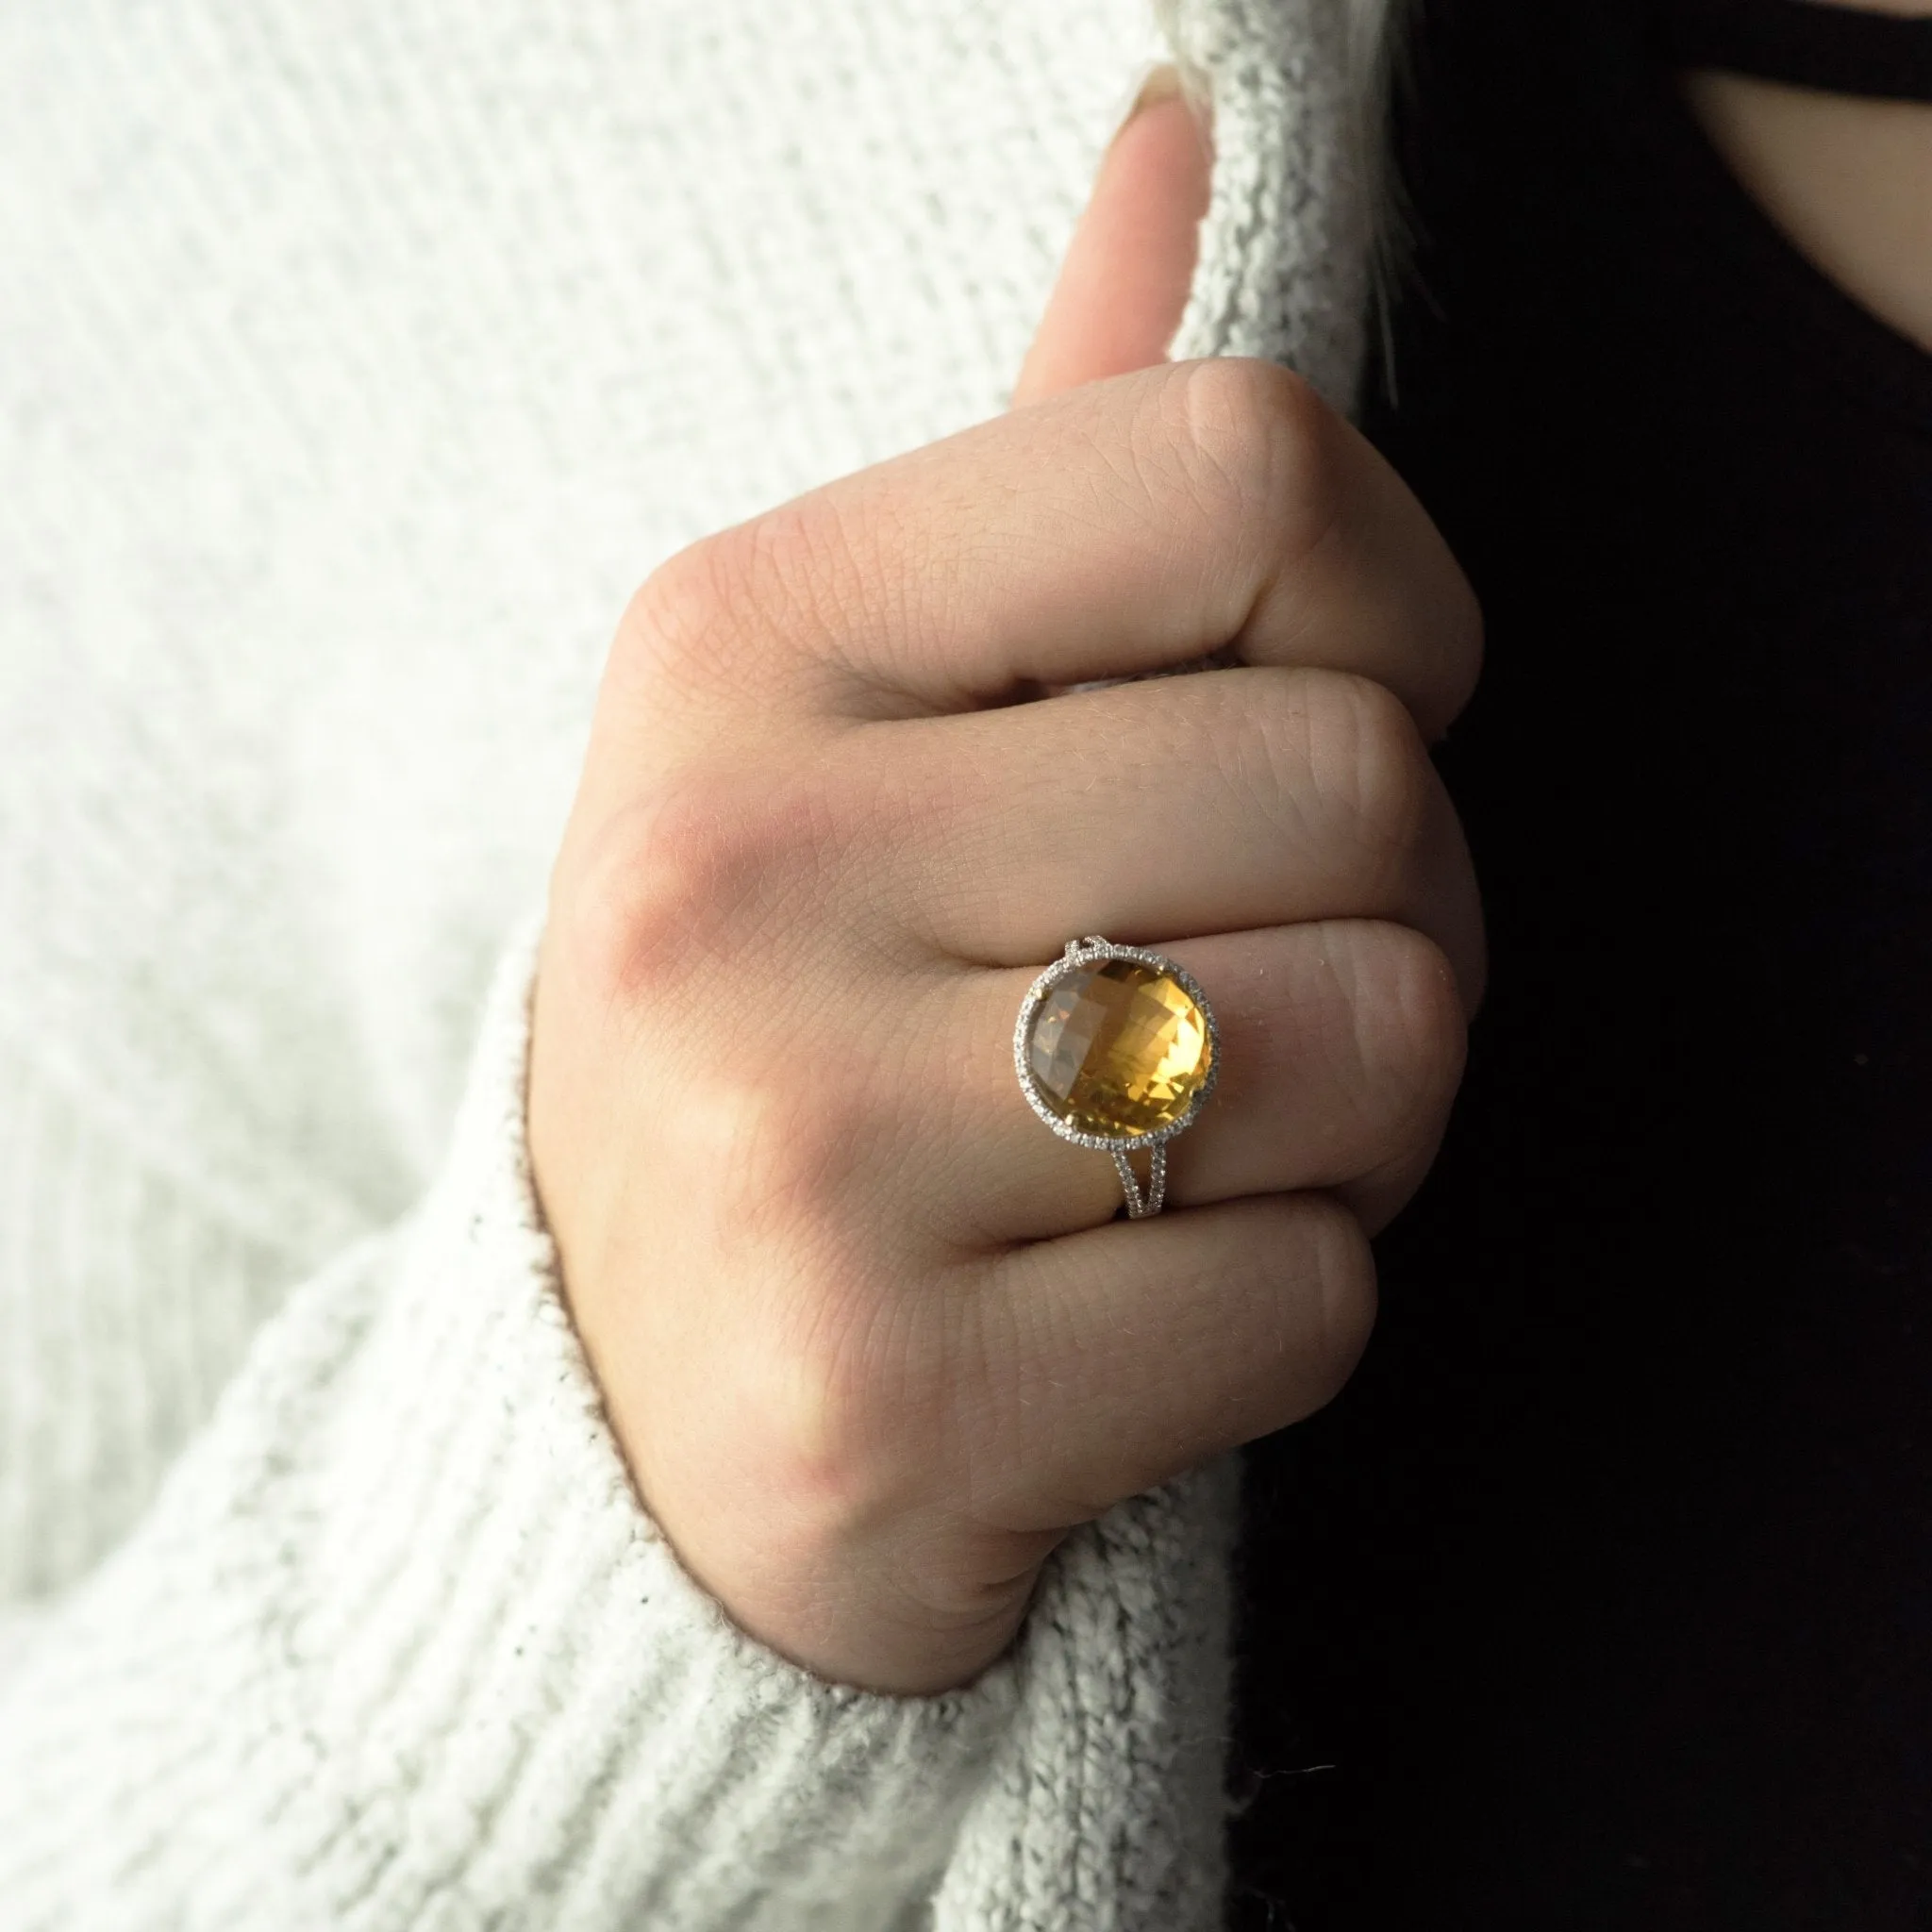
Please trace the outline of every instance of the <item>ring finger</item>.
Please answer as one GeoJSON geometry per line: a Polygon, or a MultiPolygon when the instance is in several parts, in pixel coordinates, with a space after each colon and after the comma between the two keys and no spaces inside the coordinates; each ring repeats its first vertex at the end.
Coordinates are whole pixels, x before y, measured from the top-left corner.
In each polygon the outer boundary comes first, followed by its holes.
{"type": "MultiPolygon", "coordinates": [[[[1197,1122],[1169,1144],[1168,1204],[1180,1208],[1240,1196],[1317,1189],[1335,1191],[1373,1229],[1408,1195],[1433,1154],[1460,1074],[1465,1026],[1453,972],[1441,949],[1410,928],[1374,920],[1333,920],[1178,941],[1159,948],[1200,981],[1218,1020],[1220,1074],[1197,1122]]],[[[952,1037],[976,1041],[946,1118],[954,1185],[924,1191],[948,1224],[937,1231],[967,1247],[1046,1238],[1106,1223],[1122,1204],[1121,1181],[1108,1155],[1065,1142],[1043,1127],[1022,1094],[1007,1044],[1033,973],[1023,969],[974,974],[950,1003],[952,1037]]]]}

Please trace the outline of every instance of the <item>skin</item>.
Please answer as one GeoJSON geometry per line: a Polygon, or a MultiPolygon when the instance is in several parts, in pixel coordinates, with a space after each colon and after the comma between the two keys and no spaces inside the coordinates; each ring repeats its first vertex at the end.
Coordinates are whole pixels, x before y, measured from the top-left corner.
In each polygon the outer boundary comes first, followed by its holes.
{"type": "Polygon", "coordinates": [[[1309,1413],[1339,1390],[1368,1337],[1375,1299],[1368,1238],[1419,1184],[1443,1129],[1484,966],[1476,894],[1458,828],[1425,751],[1470,694],[1480,624],[1468,586],[1416,501],[1356,432],[1291,375],[1255,362],[1164,363],[1191,264],[1208,157],[1185,104],[1158,89],[1109,153],[1008,416],[836,483],[694,546],[642,586],[616,638],[554,885],[536,1001],[528,1117],[537,1183],[561,1254],[569,1302],[641,1498],[689,1568],[749,1633],[828,1679],[890,1692],[930,1693],[969,1681],[1012,1641],[1044,1558],[1073,1527],[1209,1457],[1309,1413]],[[1172,952],[1202,980],[1223,1024],[1223,1082],[1196,1126],[1174,1144],[1168,1213],[1128,1224],[1109,1160],[1048,1135],[1013,1080],[1009,1029],[1027,984],[1073,936],[1091,932],[1172,952]],[[1238,667],[1090,691],[1063,687],[1185,663],[1231,645],[1238,667]]]}
{"type": "MultiPolygon", "coordinates": [[[[1932,351],[1932,105],[1840,96],[1733,75],[1701,71],[1682,75],[1681,84],[1691,110],[1740,182],[1803,253],[1853,297],[1918,345],[1932,351]]],[[[1874,10],[1932,19],[1932,0],[1864,0],[1874,10]]]]}

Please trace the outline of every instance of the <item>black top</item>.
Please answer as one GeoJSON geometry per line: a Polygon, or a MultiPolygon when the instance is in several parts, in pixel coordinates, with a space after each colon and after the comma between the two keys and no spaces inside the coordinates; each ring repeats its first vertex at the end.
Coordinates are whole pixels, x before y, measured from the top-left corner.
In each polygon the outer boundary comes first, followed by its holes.
{"type": "Polygon", "coordinates": [[[1433,1181],[1383,1242],[1384,1316],[1359,1376],[1328,1412],[1251,1452],[1235,1924],[1314,1932],[1920,1932],[1932,1928],[1932,362],[1809,269],[1730,180],[1614,0],[1424,0],[1400,140],[1419,244],[1392,321],[1392,383],[1370,426],[1440,521],[1484,598],[1491,636],[1484,687],[1441,756],[1484,876],[1495,970],[1457,1123],[1433,1181]]]}
{"type": "Polygon", "coordinates": [[[1660,0],[1652,17],[1652,46],[1674,67],[1710,67],[1810,88],[1883,98],[1932,101],[1932,28],[1921,18],[1854,9],[1811,0],[1660,0]]]}

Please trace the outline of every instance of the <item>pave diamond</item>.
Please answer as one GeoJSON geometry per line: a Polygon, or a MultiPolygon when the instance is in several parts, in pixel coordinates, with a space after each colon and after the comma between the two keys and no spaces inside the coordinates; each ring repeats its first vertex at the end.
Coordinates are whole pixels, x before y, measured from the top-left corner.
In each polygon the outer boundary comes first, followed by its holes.
{"type": "Polygon", "coordinates": [[[1050,1109],[1077,1132],[1112,1137],[1146,1135],[1180,1120],[1209,1076],[1212,1050],[1206,1017],[1188,991],[1171,974],[1134,960],[1113,958],[1070,972],[1048,990],[1035,1016],[1027,1041],[1028,1065],[1041,1096],[1050,1109]]]}

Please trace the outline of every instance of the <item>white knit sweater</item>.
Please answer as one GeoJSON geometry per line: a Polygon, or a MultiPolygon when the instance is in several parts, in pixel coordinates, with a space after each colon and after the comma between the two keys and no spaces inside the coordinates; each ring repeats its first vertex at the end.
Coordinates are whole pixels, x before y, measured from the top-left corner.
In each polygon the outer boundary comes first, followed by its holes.
{"type": "MultiPolygon", "coordinates": [[[[45,0],[0,9],[0,1927],[794,1929],[1208,1928],[1218,1915],[1230,1486],[1224,1470],[1124,1507],[1066,1545],[1010,1657],[959,1694],[899,1701],[823,1686],[744,1638],[682,1573],[632,1495],[564,1312],[521,1140],[529,925],[574,778],[603,650],[631,587],[702,531],[1000,408],[1101,148],[1156,38],[1141,0],[45,0]]],[[[1365,231],[1342,0],[1177,0],[1166,25],[1213,92],[1219,158],[1183,352],[1283,355],[1344,398],[1355,379],[1365,231]]]]}

